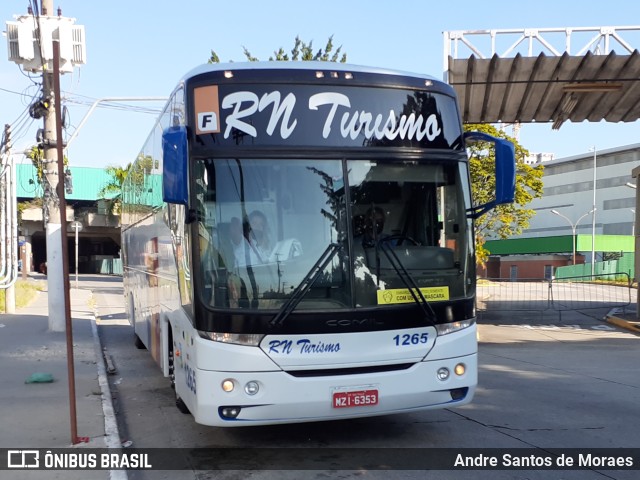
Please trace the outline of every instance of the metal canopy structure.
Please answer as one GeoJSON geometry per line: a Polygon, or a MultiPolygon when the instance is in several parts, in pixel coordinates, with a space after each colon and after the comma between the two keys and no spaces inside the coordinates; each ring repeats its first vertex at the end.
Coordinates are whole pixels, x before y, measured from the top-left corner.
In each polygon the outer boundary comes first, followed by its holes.
{"type": "Polygon", "coordinates": [[[640,53],[623,38],[640,34],[640,26],[617,27],[462,31],[445,32],[444,73],[445,81],[451,84],[458,94],[464,123],[511,123],[552,122],[555,130],[566,121],[576,122],[587,121],[631,122],[640,118],[640,53]],[[497,49],[506,39],[508,47],[500,55],[497,49]],[[572,43],[582,45],[575,54],[571,54],[572,43]]]}

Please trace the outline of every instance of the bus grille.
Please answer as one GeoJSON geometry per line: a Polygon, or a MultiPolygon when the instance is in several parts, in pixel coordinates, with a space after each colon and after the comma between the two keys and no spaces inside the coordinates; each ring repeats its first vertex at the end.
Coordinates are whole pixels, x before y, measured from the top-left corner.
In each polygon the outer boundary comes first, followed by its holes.
{"type": "Polygon", "coordinates": [[[300,378],[311,377],[340,376],[386,372],[405,370],[411,367],[414,363],[403,363],[405,364],[388,365],[384,365],[364,367],[342,368],[330,369],[304,370],[290,370],[286,371],[289,375],[300,378]]]}

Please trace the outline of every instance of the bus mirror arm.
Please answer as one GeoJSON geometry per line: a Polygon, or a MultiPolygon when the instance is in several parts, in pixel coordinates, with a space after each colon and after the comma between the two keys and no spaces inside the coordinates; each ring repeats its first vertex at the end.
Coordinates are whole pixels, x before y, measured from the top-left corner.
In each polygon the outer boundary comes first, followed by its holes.
{"type": "Polygon", "coordinates": [[[467,217],[474,220],[478,218],[487,212],[491,210],[496,206],[497,206],[497,202],[495,200],[485,204],[467,209],[467,217]]]}

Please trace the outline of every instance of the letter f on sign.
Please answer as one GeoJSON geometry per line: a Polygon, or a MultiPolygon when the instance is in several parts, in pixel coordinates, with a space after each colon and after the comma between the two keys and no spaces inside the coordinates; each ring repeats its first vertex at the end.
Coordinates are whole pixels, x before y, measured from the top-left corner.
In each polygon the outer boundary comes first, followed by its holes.
{"type": "Polygon", "coordinates": [[[196,135],[212,133],[219,133],[220,129],[219,123],[220,123],[218,92],[218,87],[215,85],[207,85],[209,86],[198,87],[194,89],[194,111],[196,114],[196,135]]]}
{"type": "Polygon", "coordinates": [[[199,131],[204,132],[219,132],[217,116],[215,112],[203,112],[198,114],[198,127],[199,131]]]}

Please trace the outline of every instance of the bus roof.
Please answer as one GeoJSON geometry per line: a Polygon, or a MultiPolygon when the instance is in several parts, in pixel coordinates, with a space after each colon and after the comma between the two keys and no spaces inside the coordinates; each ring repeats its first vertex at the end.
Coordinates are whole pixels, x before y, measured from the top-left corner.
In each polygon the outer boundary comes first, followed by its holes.
{"type": "Polygon", "coordinates": [[[445,82],[429,75],[415,73],[383,68],[377,67],[370,67],[344,63],[316,61],[262,61],[258,62],[237,62],[210,64],[204,64],[194,68],[183,77],[183,81],[195,76],[212,72],[240,70],[294,70],[307,71],[311,70],[374,74],[416,78],[427,80],[444,85],[445,82]]]}

